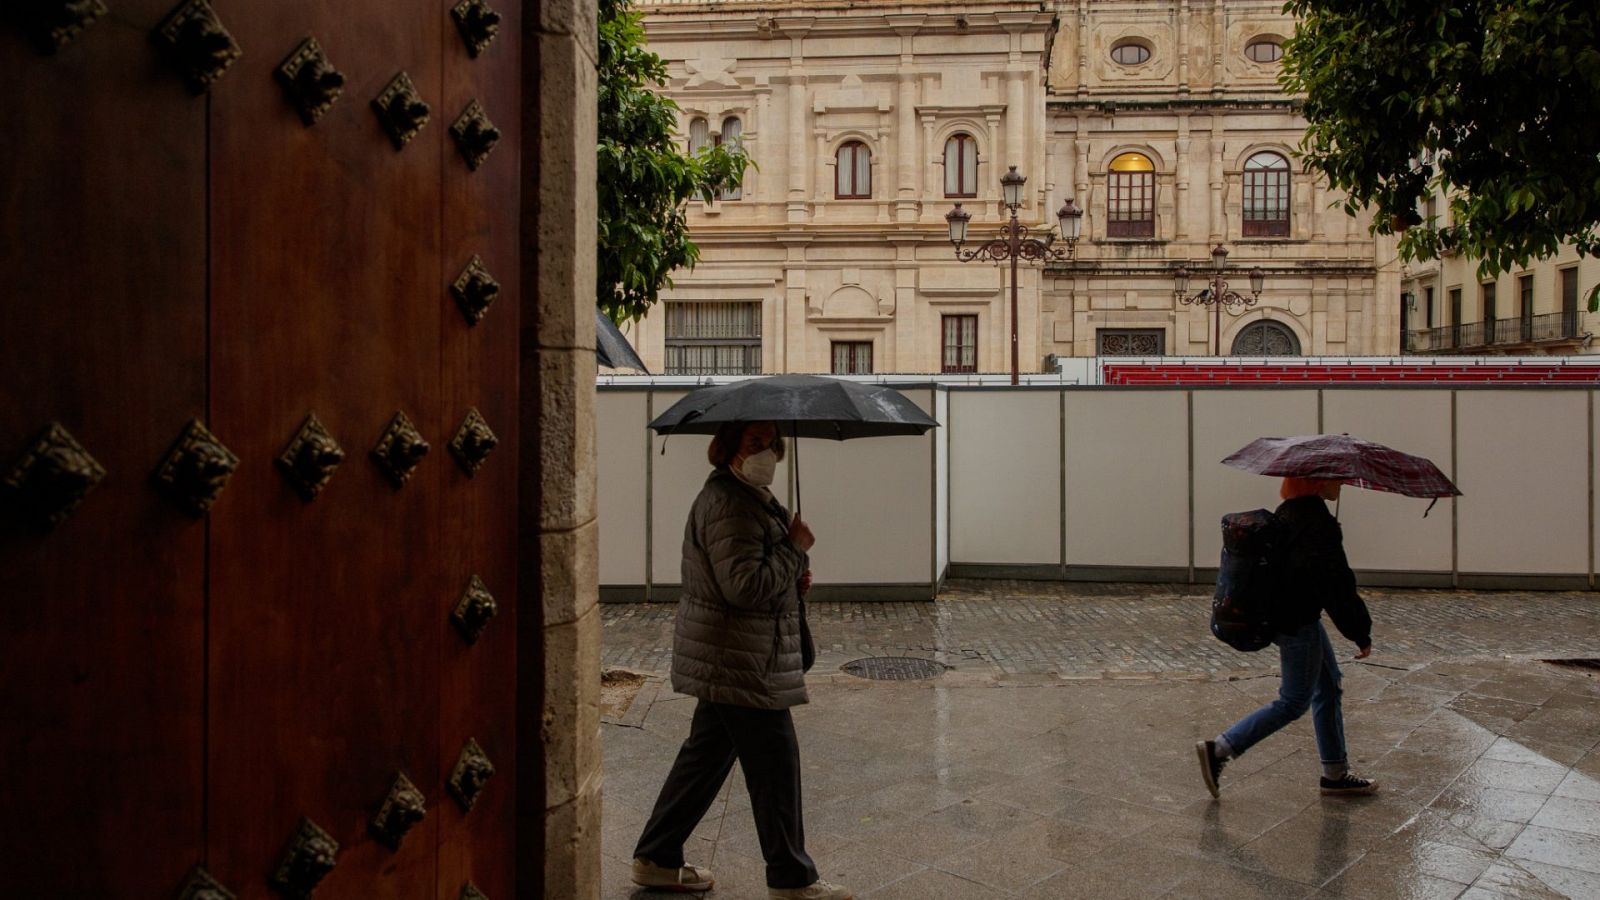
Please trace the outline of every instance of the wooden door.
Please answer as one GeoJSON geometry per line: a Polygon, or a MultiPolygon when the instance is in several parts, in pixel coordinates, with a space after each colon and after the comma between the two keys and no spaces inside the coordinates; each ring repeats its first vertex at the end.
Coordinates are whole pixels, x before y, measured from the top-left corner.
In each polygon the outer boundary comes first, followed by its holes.
{"type": "Polygon", "coordinates": [[[50,423],[59,423],[104,473],[70,513],[53,502],[72,493],[69,476],[30,467],[20,489],[0,488],[0,770],[0,893],[18,897],[155,897],[171,891],[204,850],[203,777],[205,570],[206,524],[180,511],[151,488],[150,475],[190,418],[206,416],[205,319],[206,263],[206,111],[152,54],[147,32],[128,23],[159,20],[164,0],[130,0],[51,54],[37,48],[34,28],[5,27],[0,38],[0,232],[0,482],[50,423]],[[40,524],[50,510],[64,513],[53,529],[40,524]]]}
{"type": "Polygon", "coordinates": [[[7,472],[49,422],[60,422],[106,471],[104,480],[54,529],[45,531],[29,511],[49,492],[4,491],[6,524],[0,532],[0,698],[13,721],[3,729],[0,883],[21,897],[173,897],[197,865],[240,898],[292,895],[294,885],[272,884],[306,834],[338,845],[327,873],[304,858],[281,880],[316,886],[316,897],[461,897],[469,879],[488,897],[513,892],[519,38],[514,3],[489,43],[470,49],[449,4],[418,0],[215,2],[205,33],[214,80],[188,83],[154,32],[172,11],[170,3],[123,1],[52,55],[25,44],[20,28],[5,33],[0,73],[27,90],[3,93],[16,163],[0,174],[0,452],[7,472]],[[198,419],[237,462],[207,514],[163,493],[150,478],[189,420],[198,419]],[[375,820],[402,774],[426,811],[395,842],[375,820]],[[400,142],[372,105],[403,83],[427,120],[400,142]],[[494,771],[477,791],[451,793],[450,781],[465,746],[480,749],[494,771]],[[312,417],[343,455],[294,443],[312,417]],[[458,143],[450,126],[475,102],[481,118],[458,143]],[[278,71],[287,60],[313,69],[301,79],[278,71]],[[320,463],[332,471],[314,493],[307,486],[320,463]],[[402,416],[419,437],[393,439],[402,416]]]}

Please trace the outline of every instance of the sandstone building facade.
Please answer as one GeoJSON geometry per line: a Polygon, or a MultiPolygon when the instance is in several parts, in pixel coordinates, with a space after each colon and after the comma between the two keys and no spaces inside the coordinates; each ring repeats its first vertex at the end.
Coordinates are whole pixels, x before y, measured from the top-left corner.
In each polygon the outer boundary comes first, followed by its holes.
{"type": "Polygon", "coordinates": [[[650,47],[666,59],[686,143],[741,140],[757,165],[739,190],[712,204],[694,203],[689,218],[702,263],[677,278],[664,303],[629,331],[651,371],[674,373],[832,372],[1008,372],[1011,327],[1008,270],[992,263],[957,261],[944,217],[958,201],[972,216],[969,243],[993,237],[1006,219],[999,178],[1012,166],[1028,177],[1019,218],[1041,236],[1056,228],[1055,211],[1069,198],[1085,211],[1073,259],[1020,266],[1017,325],[1022,373],[1047,371],[1052,356],[1258,354],[1392,355],[1400,350],[1400,279],[1392,243],[1330,205],[1339,199],[1301,169],[1292,152],[1304,125],[1276,83],[1281,42],[1293,27],[1276,0],[1072,0],[1068,2],[685,2],[645,0],[650,47]],[[1245,271],[1259,267],[1266,278],[1258,303],[1223,310],[1179,302],[1172,274],[1181,264],[1194,273],[1186,296],[1201,292],[1216,244],[1227,247],[1231,289],[1250,297],[1245,271]]]}

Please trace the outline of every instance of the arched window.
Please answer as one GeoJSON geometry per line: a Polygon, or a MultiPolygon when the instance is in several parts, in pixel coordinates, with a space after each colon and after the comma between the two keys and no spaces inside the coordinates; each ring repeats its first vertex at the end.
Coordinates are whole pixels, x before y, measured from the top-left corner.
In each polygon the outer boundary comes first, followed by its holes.
{"type": "Polygon", "coordinates": [[[1155,191],[1154,166],[1148,158],[1139,153],[1122,153],[1114,158],[1109,166],[1107,204],[1107,236],[1112,237],[1154,237],[1154,199],[1155,191]]]}
{"type": "MultiPolygon", "coordinates": [[[[731,117],[723,120],[717,143],[727,145],[736,145],[740,142],[742,133],[742,122],[736,117],[731,117]]],[[[740,185],[736,184],[722,191],[721,200],[739,200],[742,196],[742,190],[740,185]]]]}
{"type": "Polygon", "coordinates": [[[1287,160],[1281,155],[1271,152],[1260,152],[1248,157],[1243,172],[1243,236],[1289,237],[1290,187],[1290,169],[1287,160]]]}
{"type": "Polygon", "coordinates": [[[842,145],[838,150],[836,156],[836,199],[870,199],[872,195],[871,188],[871,154],[866,145],[858,141],[851,141],[842,145]]]}
{"type": "Polygon", "coordinates": [[[687,149],[692,153],[698,151],[709,144],[709,130],[707,120],[696,116],[689,124],[687,149]]]}
{"type": "Polygon", "coordinates": [[[978,171],[977,144],[973,137],[964,133],[957,133],[947,140],[944,152],[945,196],[952,198],[971,198],[977,196],[977,175],[978,171]]]}
{"type": "Polygon", "coordinates": [[[1246,326],[1236,337],[1233,343],[1232,354],[1238,356],[1301,356],[1301,349],[1297,338],[1291,329],[1280,323],[1268,320],[1261,320],[1246,326]]]}

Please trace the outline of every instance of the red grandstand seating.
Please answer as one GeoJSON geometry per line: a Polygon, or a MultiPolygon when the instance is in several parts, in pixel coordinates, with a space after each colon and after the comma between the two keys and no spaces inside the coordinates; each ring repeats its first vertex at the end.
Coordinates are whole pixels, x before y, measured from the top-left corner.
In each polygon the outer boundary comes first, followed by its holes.
{"type": "Polygon", "coordinates": [[[1353,363],[1261,364],[1106,363],[1102,366],[1105,385],[1195,385],[1199,386],[1288,384],[1293,385],[1370,383],[1375,384],[1579,384],[1600,385],[1600,365],[1549,363],[1465,363],[1459,364],[1353,363]]]}

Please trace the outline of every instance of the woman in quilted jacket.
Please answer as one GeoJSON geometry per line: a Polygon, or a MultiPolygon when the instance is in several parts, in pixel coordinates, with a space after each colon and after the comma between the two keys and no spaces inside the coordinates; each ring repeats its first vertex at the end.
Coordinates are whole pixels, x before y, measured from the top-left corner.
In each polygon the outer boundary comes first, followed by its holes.
{"type": "Polygon", "coordinates": [[[725,424],[712,439],[707,454],[713,470],[692,506],[683,542],[682,589],[675,625],[672,688],[698,699],[691,727],[634,851],[633,882],[658,890],[707,891],[714,883],[710,870],[684,862],[683,845],[712,804],[736,760],[742,766],[766,867],[769,898],[781,900],[850,900],[850,891],[821,880],[804,847],[799,749],[790,707],[807,702],[801,602],[812,581],[807,554],[815,540],[805,521],[789,514],[768,489],[786,449],[774,422],[725,424]]]}
{"type": "Polygon", "coordinates": [[[1278,698],[1237,722],[1215,739],[1196,744],[1204,783],[1213,797],[1218,796],[1218,781],[1225,763],[1311,710],[1322,767],[1320,790],[1323,795],[1365,795],[1378,789],[1375,781],[1357,776],[1348,766],[1342,714],[1341,676],[1334,649],[1321,621],[1324,610],[1341,634],[1357,646],[1356,660],[1366,658],[1372,650],[1371,620],[1344,552],[1341,527],[1325,503],[1339,498],[1341,482],[1285,477],[1280,492],[1284,502],[1274,511],[1286,529],[1282,582],[1268,615],[1280,656],[1281,682],[1278,698]]]}

